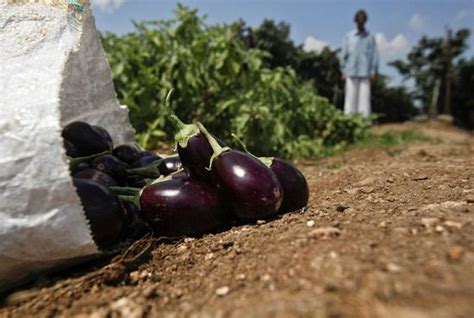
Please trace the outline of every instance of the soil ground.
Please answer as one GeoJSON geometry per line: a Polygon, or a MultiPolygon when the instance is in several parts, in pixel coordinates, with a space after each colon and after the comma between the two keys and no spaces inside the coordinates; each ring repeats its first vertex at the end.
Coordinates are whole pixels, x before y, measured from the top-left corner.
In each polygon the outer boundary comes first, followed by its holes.
{"type": "Polygon", "coordinates": [[[0,310],[3,317],[199,317],[474,317],[474,136],[438,122],[380,126],[375,129],[380,132],[391,130],[415,130],[438,141],[414,143],[397,147],[356,149],[322,160],[298,162],[306,176],[311,190],[310,204],[306,210],[287,214],[273,220],[260,221],[255,224],[235,226],[225,231],[199,238],[188,238],[173,242],[153,237],[143,239],[118,256],[76,267],[65,272],[45,277],[4,297],[0,310]]]}

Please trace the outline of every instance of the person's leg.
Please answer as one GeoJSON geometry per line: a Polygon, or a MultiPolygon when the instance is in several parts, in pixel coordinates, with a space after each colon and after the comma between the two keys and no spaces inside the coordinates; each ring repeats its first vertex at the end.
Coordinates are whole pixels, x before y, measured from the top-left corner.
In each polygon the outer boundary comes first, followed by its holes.
{"type": "Polygon", "coordinates": [[[356,112],[356,105],[358,98],[358,80],[357,78],[347,77],[345,81],[346,81],[345,86],[345,94],[344,113],[347,114],[351,114],[356,112]]]}
{"type": "Polygon", "coordinates": [[[358,107],[358,112],[362,114],[364,117],[368,117],[370,115],[371,111],[371,99],[370,82],[369,78],[360,78],[359,81],[359,86],[358,107]]]}

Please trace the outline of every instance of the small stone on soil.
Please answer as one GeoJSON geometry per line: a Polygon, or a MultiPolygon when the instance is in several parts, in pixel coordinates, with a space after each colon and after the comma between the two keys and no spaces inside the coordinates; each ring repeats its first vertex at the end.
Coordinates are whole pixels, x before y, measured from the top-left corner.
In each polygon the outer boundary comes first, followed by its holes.
{"type": "Polygon", "coordinates": [[[221,297],[226,295],[230,292],[230,288],[227,286],[225,286],[218,288],[215,293],[217,294],[216,295],[221,297]]]}
{"type": "Polygon", "coordinates": [[[462,257],[464,254],[464,249],[462,246],[458,245],[453,245],[449,247],[447,254],[448,260],[455,261],[459,261],[462,257]]]}
{"type": "Polygon", "coordinates": [[[345,212],[343,211],[349,208],[349,206],[342,204],[340,204],[336,206],[336,211],[339,212],[345,212]]]}
{"type": "Polygon", "coordinates": [[[309,227],[313,227],[315,225],[315,221],[314,220],[310,220],[306,222],[306,225],[309,227]]]}
{"type": "Polygon", "coordinates": [[[393,273],[397,273],[401,272],[402,268],[398,265],[393,263],[388,263],[386,267],[387,271],[393,273]]]}
{"type": "Polygon", "coordinates": [[[469,203],[474,203],[474,194],[469,194],[471,195],[466,196],[466,202],[469,203]]]}
{"type": "Polygon", "coordinates": [[[463,225],[462,223],[451,221],[447,220],[449,221],[445,221],[444,224],[448,227],[452,228],[461,229],[463,225]]]}
{"type": "Polygon", "coordinates": [[[426,180],[428,179],[428,176],[424,175],[418,175],[416,176],[415,176],[411,178],[413,181],[417,181],[426,180]]]}
{"type": "Polygon", "coordinates": [[[428,229],[429,229],[436,224],[439,223],[439,219],[437,218],[429,217],[431,218],[422,218],[421,220],[421,224],[428,229]]]}
{"type": "Polygon", "coordinates": [[[311,231],[308,234],[309,237],[326,239],[339,236],[341,234],[341,230],[337,228],[333,227],[325,227],[323,228],[318,228],[311,231]]]}

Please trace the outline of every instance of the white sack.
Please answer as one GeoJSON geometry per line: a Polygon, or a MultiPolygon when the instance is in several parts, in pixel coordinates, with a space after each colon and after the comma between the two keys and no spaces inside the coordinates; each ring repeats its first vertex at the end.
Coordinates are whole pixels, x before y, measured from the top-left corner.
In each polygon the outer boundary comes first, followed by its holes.
{"type": "Polygon", "coordinates": [[[71,180],[61,136],[62,127],[72,121],[81,120],[107,128],[116,144],[133,141],[134,133],[130,125],[126,108],[118,104],[114,90],[109,67],[97,33],[89,4],[85,2],[85,10],[82,14],[76,7],[66,4],[67,0],[51,0],[29,1],[34,3],[10,4],[0,0],[0,291],[31,274],[63,264],[77,258],[97,253],[98,249],[92,239],[85,216],[71,180]]]}

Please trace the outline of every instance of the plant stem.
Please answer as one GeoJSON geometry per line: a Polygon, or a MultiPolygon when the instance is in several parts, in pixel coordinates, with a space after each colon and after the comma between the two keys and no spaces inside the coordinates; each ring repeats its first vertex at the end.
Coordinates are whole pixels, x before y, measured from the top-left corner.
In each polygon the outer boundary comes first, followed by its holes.
{"type": "Polygon", "coordinates": [[[160,159],[156,161],[155,161],[144,167],[138,168],[127,169],[127,173],[130,174],[140,175],[141,176],[153,178],[158,178],[161,174],[159,169],[159,165],[161,164],[164,159],[160,159]]]}
{"type": "Polygon", "coordinates": [[[136,194],[138,195],[118,195],[119,199],[123,201],[132,203],[133,204],[141,210],[141,206],[139,198],[139,194],[141,193],[136,194]]]}
{"type": "Polygon", "coordinates": [[[167,95],[165,102],[165,107],[167,112],[168,118],[172,124],[176,131],[178,131],[184,128],[186,124],[183,123],[175,114],[172,110],[171,107],[171,97],[174,91],[174,89],[170,89],[170,90],[167,95]]]}
{"type": "Polygon", "coordinates": [[[141,190],[141,188],[128,187],[109,187],[113,192],[119,195],[127,195],[134,196],[140,192],[141,190]]]}
{"type": "Polygon", "coordinates": [[[200,122],[199,123],[198,121],[197,126],[202,134],[205,136],[209,143],[213,151],[213,155],[211,156],[209,165],[208,170],[210,170],[212,166],[213,160],[215,159],[223,153],[231,150],[231,148],[227,147],[221,147],[217,141],[200,122]]]}
{"type": "Polygon", "coordinates": [[[233,133],[231,133],[231,135],[239,144],[243,149],[246,152],[250,154],[250,153],[247,148],[243,141],[235,134],[233,133]]]}

